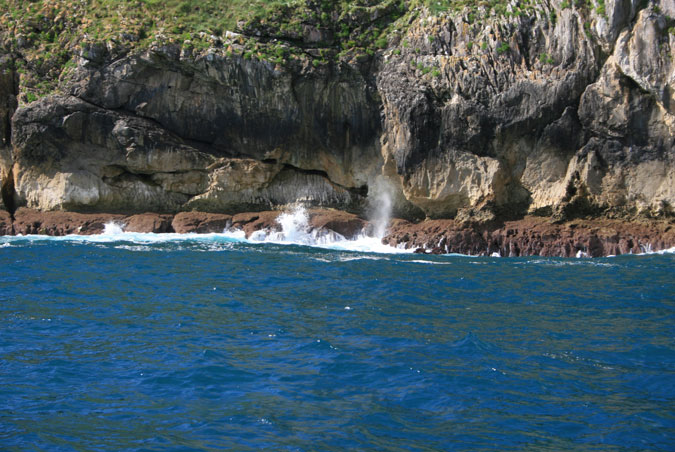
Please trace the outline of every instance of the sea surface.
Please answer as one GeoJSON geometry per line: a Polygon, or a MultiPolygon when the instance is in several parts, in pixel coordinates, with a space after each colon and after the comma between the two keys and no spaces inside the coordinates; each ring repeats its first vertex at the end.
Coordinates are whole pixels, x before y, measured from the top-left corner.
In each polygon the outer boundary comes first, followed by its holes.
{"type": "Polygon", "coordinates": [[[232,234],[184,235],[127,234],[111,231],[97,237],[0,237],[0,451],[348,451],[675,451],[675,255],[671,253],[588,259],[520,258],[415,255],[366,243],[248,240],[232,234]]]}

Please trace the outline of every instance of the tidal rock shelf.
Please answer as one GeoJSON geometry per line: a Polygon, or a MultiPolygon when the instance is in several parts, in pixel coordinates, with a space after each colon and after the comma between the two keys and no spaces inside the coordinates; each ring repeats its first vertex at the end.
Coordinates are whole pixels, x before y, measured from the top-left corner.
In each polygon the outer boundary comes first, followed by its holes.
{"type": "MultiPolygon", "coordinates": [[[[401,219],[392,220],[381,243],[423,254],[455,254],[510,257],[525,256],[576,257],[597,257],[654,252],[675,247],[675,220],[643,220],[631,222],[610,219],[578,220],[557,224],[545,218],[531,216],[515,221],[509,221],[491,226],[463,224],[454,220],[430,220],[414,223],[401,219]]],[[[247,238],[259,231],[267,233],[281,231],[282,227],[278,220],[282,212],[276,211],[253,212],[231,215],[202,212],[185,212],[174,215],[149,213],[128,216],[117,214],[89,214],[53,211],[43,212],[22,208],[16,212],[14,222],[7,213],[0,211],[0,235],[24,235],[33,234],[55,236],[74,234],[87,235],[103,233],[107,224],[116,224],[126,232],[157,233],[221,233],[225,231],[243,231],[247,238]]],[[[371,223],[351,213],[326,209],[309,209],[307,213],[307,232],[336,233],[349,240],[365,234],[372,234],[374,227],[371,223]]]]}

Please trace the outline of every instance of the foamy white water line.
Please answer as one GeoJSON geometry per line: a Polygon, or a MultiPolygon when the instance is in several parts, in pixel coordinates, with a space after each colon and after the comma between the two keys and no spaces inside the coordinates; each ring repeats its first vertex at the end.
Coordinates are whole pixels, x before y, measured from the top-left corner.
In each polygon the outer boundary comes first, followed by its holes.
{"type": "MultiPolygon", "coordinates": [[[[92,243],[109,243],[124,242],[142,245],[172,242],[231,243],[246,243],[257,244],[268,243],[282,245],[300,245],[332,250],[384,254],[413,254],[414,249],[397,248],[382,243],[382,237],[387,230],[380,225],[375,228],[376,236],[361,235],[353,239],[347,239],[334,231],[326,230],[317,230],[310,227],[307,211],[301,206],[292,211],[281,214],[277,220],[282,231],[256,231],[247,239],[243,230],[233,230],[207,234],[189,233],[182,234],[174,233],[141,233],[124,231],[124,225],[116,223],[109,223],[105,225],[103,233],[94,235],[77,235],[55,236],[38,235],[0,236],[0,247],[7,247],[16,242],[58,241],[92,243]]],[[[675,247],[652,252],[651,246],[647,246],[642,253],[635,255],[668,254],[675,254],[675,247]]],[[[383,211],[391,209],[391,201],[386,201],[383,211]]],[[[386,213],[380,212],[379,223],[385,221],[386,213]]],[[[466,256],[459,254],[448,254],[447,256],[466,256]]],[[[494,254],[490,257],[501,257],[494,254]]]]}
{"type": "Polygon", "coordinates": [[[109,223],[105,225],[103,233],[92,235],[80,235],[48,236],[44,235],[8,236],[0,237],[0,243],[6,246],[14,242],[58,241],[65,242],[94,243],[115,243],[122,242],[142,245],[173,242],[230,243],[248,243],[255,244],[268,243],[282,245],[301,245],[333,250],[387,254],[400,253],[410,253],[414,250],[397,248],[382,244],[381,238],[362,235],[352,240],[332,231],[310,229],[307,213],[303,208],[298,208],[291,212],[280,215],[278,221],[281,227],[282,231],[256,231],[247,239],[243,230],[233,230],[207,234],[189,233],[182,234],[174,233],[141,233],[124,231],[124,226],[116,223],[109,223]]]}
{"type": "Polygon", "coordinates": [[[307,246],[340,251],[346,251],[367,252],[389,254],[398,253],[411,253],[412,250],[401,249],[382,244],[379,240],[373,237],[360,237],[354,240],[349,240],[342,238],[338,238],[334,241],[320,240],[313,242],[305,240],[291,241],[258,235],[253,235],[251,239],[246,239],[243,231],[232,231],[230,232],[202,234],[192,233],[181,234],[173,233],[143,233],[123,232],[115,234],[80,235],[52,236],[41,235],[9,236],[0,236],[0,246],[7,247],[13,243],[51,241],[58,242],[93,243],[115,243],[124,242],[142,245],[175,242],[234,243],[265,244],[265,243],[290,246],[295,245],[307,246]]]}
{"type": "MultiPolygon", "coordinates": [[[[0,236],[0,247],[4,248],[9,247],[13,244],[48,241],[102,244],[107,243],[130,243],[142,245],[176,242],[225,243],[273,244],[291,246],[298,245],[338,251],[386,254],[410,254],[415,250],[398,248],[383,244],[377,237],[362,236],[349,240],[335,233],[331,234],[312,236],[311,232],[309,237],[296,237],[297,241],[286,240],[280,233],[267,234],[263,231],[259,231],[247,239],[244,232],[239,230],[220,233],[209,233],[205,234],[191,233],[180,234],[176,233],[164,233],[106,232],[95,235],[75,235],[57,236],[35,235],[0,236]]],[[[675,254],[675,247],[661,250],[632,254],[632,256],[675,254]]],[[[446,257],[453,256],[465,256],[457,254],[447,254],[446,257]]]]}

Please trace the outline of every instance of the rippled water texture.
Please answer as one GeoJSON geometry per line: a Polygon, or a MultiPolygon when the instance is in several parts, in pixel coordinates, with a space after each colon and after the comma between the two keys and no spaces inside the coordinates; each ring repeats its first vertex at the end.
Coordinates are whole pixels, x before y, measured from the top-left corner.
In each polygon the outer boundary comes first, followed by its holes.
{"type": "Polygon", "coordinates": [[[191,450],[388,450],[675,451],[675,282],[675,255],[629,256],[594,260],[578,259],[436,257],[351,252],[287,245],[236,243],[226,239],[84,243],[75,241],[0,239],[0,449],[61,451],[120,450],[186,451],[191,450]]]}

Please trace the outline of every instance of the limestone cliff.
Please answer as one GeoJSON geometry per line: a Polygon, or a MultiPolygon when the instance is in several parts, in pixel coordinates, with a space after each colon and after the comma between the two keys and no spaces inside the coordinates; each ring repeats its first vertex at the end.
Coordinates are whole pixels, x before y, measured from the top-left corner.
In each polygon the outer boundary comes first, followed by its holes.
{"type": "Polygon", "coordinates": [[[674,35],[667,30],[666,2],[652,4],[638,11],[630,1],[606,1],[606,17],[591,11],[560,7],[558,2],[542,3],[535,16],[488,17],[478,24],[468,13],[449,19],[423,16],[402,39],[401,52],[388,52],[377,78],[385,110],[383,149],[387,172],[399,182],[404,196],[431,217],[453,217],[459,209],[488,210],[493,214],[511,215],[528,212],[548,212],[561,217],[604,211],[621,212],[667,212],[675,197],[673,160],[675,156],[672,101],[675,72],[672,54],[674,35]]]}
{"type": "MultiPolygon", "coordinates": [[[[382,176],[390,181],[396,214],[410,218],[454,218],[481,222],[533,213],[560,220],[581,216],[670,215],[675,198],[675,65],[673,61],[675,7],[671,1],[605,0],[600,8],[540,0],[525,6],[512,1],[500,12],[483,6],[437,15],[424,8],[405,17],[405,26],[392,33],[383,49],[371,55],[341,57],[326,63],[314,59],[338,45],[328,32],[310,26],[302,37],[273,36],[264,27],[250,32],[262,43],[281,40],[288,46],[298,46],[307,57],[292,64],[281,64],[246,55],[236,34],[208,50],[194,51],[184,44],[158,43],[145,50],[120,52],[112,46],[83,46],[71,71],[62,75],[61,92],[16,108],[17,74],[6,65],[0,74],[0,113],[2,137],[0,172],[5,202],[43,210],[130,212],[144,211],[169,212],[196,210],[228,213],[276,208],[298,201],[364,213],[369,189],[382,176]]],[[[390,10],[374,9],[358,20],[376,20],[390,10]]]]}

